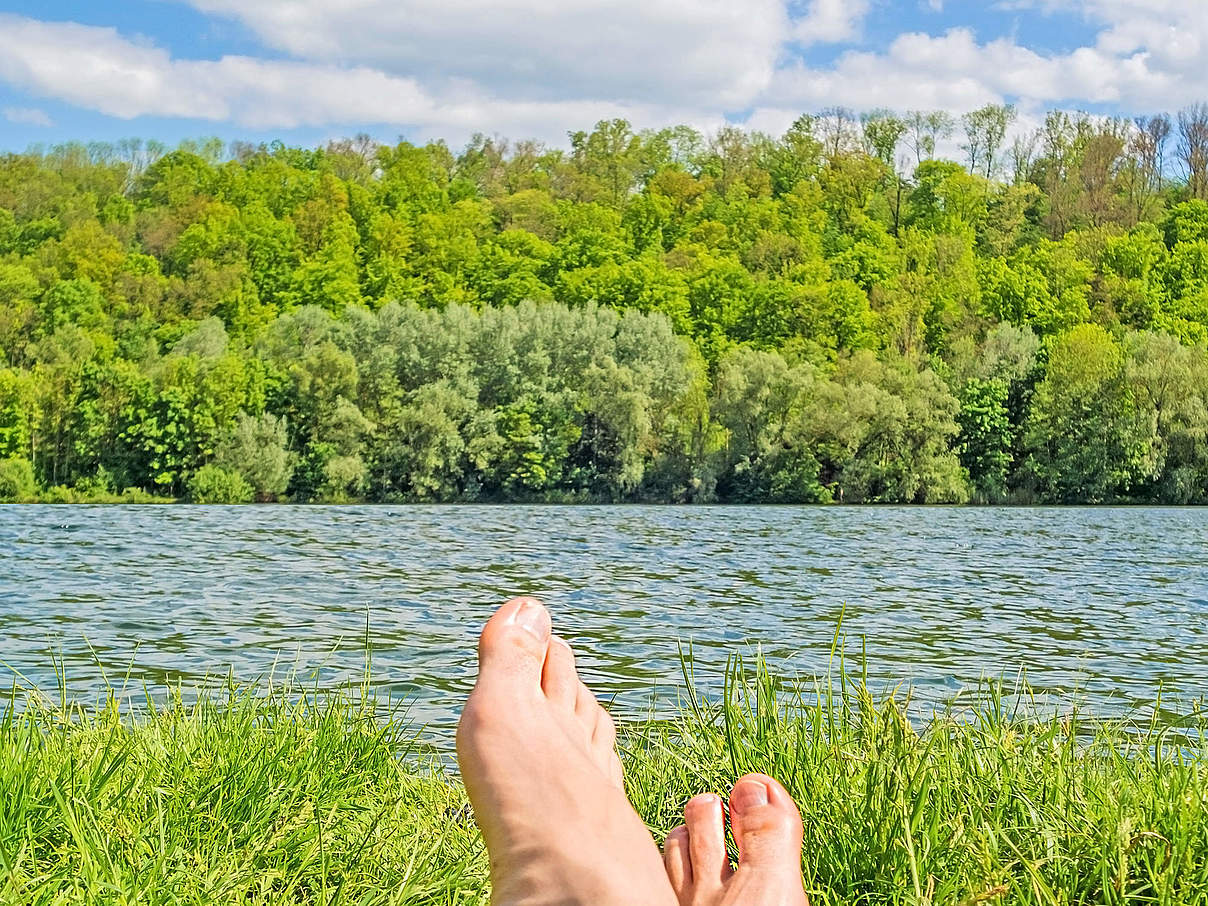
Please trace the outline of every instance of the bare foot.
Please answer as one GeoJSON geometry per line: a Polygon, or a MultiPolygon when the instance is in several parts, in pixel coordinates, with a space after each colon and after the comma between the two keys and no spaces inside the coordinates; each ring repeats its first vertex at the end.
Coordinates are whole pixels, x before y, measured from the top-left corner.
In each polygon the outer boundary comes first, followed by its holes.
{"type": "Polygon", "coordinates": [[[790,796],[778,782],[764,775],[753,774],[742,777],[734,786],[729,799],[731,829],[739,850],[739,867],[732,870],[726,848],[722,798],[712,794],[694,797],[685,807],[685,824],[673,830],[666,840],[664,858],[669,878],[681,906],[808,906],[801,875],[802,821],[790,796]]]}
{"type": "Polygon", "coordinates": [[[570,646],[551,635],[550,615],[536,599],[520,598],[508,602],[489,620],[480,637],[478,681],[463,711],[456,740],[461,773],[489,852],[493,906],[675,906],[676,900],[652,836],[624,794],[613,723],[577,675],[570,646]]]}

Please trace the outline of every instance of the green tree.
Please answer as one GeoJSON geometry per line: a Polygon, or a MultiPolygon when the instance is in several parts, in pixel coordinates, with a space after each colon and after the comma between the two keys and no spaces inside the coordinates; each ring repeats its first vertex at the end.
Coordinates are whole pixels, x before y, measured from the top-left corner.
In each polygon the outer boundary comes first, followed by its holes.
{"type": "Polygon", "coordinates": [[[37,488],[32,464],[24,457],[9,457],[0,460],[0,502],[20,502],[31,499],[36,495],[37,488]]]}
{"type": "Polygon", "coordinates": [[[174,150],[137,142],[64,146],[0,156],[0,456],[28,459],[37,480],[63,497],[131,486],[178,496],[207,465],[238,475],[259,499],[368,500],[812,500],[937,501],[987,499],[1202,501],[1205,349],[1208,339],[1208,205],[1171,176],[1171,139],[1195,143],[1160,115],[1127,122],[1053,111],[1040,129],[1005,148],[1011,108],[991,106],[962,120],[968,165],[934,159],[957,122],[945,113],[829,110],[801,117],[779,139],[729,126],[708,137],[686,126],[638,132],[618,119],[572,134],[569,151],[478,135],[458,154],[443,143],[378,145],[362,136],[314,148],[187,141],[174,150]]]}
{"type": "Polygon", "coordinates": [[[188,498],[193,504],[240,504],[253,502],[254,490],[238,473],[213,464],[200,467],[188,480],[188,498]]]}
{"type": "Polygon", "coordinates": [[[1187,347],[1167,333],[1130,333],[1125,340],[1124,378],[1134,403],[1134,416],[1142,473],[1148,475],[1153,485],[1144,493],[1149,499],[1184,504],[1208,501],[1208,352],[1202,347],[1187,347]]]}
{"type": "Polygon", "coordinates": [[[1078,326],[1055,340],[1050,347],[1045,378],[1037,385],[1027,426],[1028,468],[1043,499],[1054,502],[1102,502],[1118,499],[1151,476],[1145,475],[1145,451],[1135,431],[1134,404],[1125,379],[1123,349],[1101,326],[1090,324],[1078,326]]]}
{"type": "Polygon", "coordinates": [[[723,499],[785,503],[821,502],[830,498],[819,480],[819,464],[809,448],[810,439],[804,423],[804,414],[816,386],[812,367],[805,365],[790,366],[780,354],[737,348],[719,364],[713,408],[716,421],[728,432],[718,490],[723,499]]]}
{"type": "Polygon", "coordinates": [[[272,501],[284,495],[294,469],[293,457],[287,448],[287,432],[284,419],[265,413],[253,416],[241,411],[216,448],[214,463],[228,472],[239,476],[250,487],[259,501],[272,501]]]}
{"type": "Polygon", "coordinates": [[[968,494],[966,476],[951,445],[959,429],[955,418],[960,406],[941,379],[929,369],[919,369],[907,360],[888,357],[882,362],[866,350],[841,359],[832,380],[822,384],[807,416],[808,436],[821,466],[820,480],[840,502],[919,503],[964,502],[968,494]]]}
{"type": "Polygon", "coordinates": [[[35,433],[35,408],[37,396],[32,375],[24,371],[4,368],[0,368],[0,457],[33,456],[32,446],[35,433]]]}
{"type": "Polygon", "coordinates": [[[961,407],[957,419],[960,429],[959,452],[961,463],[968,472],[976,495],[984,501],[995,502],[1003,500],[1007,494],[1007,483],[1013,460],[1012,449],[1014,437],[1008,406],[1009,398],[1009,385],[1001,379],[984,380],[973,378],[966,383],[961,394],[961,407]]]}

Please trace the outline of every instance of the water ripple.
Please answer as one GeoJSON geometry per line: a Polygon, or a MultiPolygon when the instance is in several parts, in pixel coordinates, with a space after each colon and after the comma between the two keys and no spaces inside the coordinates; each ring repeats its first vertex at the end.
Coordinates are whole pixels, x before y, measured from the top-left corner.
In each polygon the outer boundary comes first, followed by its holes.
{"type": "Polygon", "coordinates": [[[56,687],[52,657],[62,657],[74,694],[94,697],[108,678],[150,684],[225,675],[250,681],[287,668],[333,683],[362,677],[367,619],[376,681],[384,691],[417,699],[412,716],[445,734],[474,675],[473,641],[477,628],[501,599],[520,592],[540,595],[550,603],[561,632],[576,642],[584,672],[600,693],[626,709],[661,708],[674,701],[680,643],[693,643],[700,676],[715,675],[730,653],[758,643],[769,657],[807,674],[826,671],[833,633],[842,612],[847,636],[864,639],[874,683],[911,682],[923,700],[944,699],[989,677],[1025,673],[1034,686],[1108,712],[1148,703],[1159,683],[1195,698],[1208,691],[1208,512],[1188,509],[1085,509],[449,507],[33,507],[0,507],[0,660],[50,691],[56,687]]]}

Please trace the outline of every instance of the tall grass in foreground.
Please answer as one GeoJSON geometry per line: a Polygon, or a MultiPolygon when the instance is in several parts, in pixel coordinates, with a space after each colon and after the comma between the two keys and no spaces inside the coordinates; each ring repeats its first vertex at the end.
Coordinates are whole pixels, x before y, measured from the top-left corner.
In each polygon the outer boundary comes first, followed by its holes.
{"type": "Polygon", "coordinates": [[[377,719],[371,702],[342,693],[294,698],[284,691],[263,699],[246,690],[185,705],[179,698],[134,720],[108,706],[92,713],[31,708],[0,722],[0,902],[40,904],[313,904],[484,903],[485,869],[481,845],[461,791],[436,765],[405,758],[412,738],[401,724],[377,719]]]}
{"type": "Polygon", "coordinates": [[[725,790],[734,777],[753,770],[780,778],[801,807],[805,828],[803,868],[813,904],[970,904],[986,902],[1027,904],[1208,903],[1208,754],[1203,716],[1197,714],[1178,727],[1081,720],[1076,714],[1040,718],[1026,690],[1006,701],[1000,685],[986,684],[977,707],[915,725],[907,718],[903,701],[889,694],[877,700],[862,682],[823,687],[808,695],[786,693],[761,664],[753,672],[732,672],[725,703],[707,708],[690,695],[677,722],[640,726],[627,741],[627,778],[632,801],[660,832],[677,823],[680,803],[702,789],[725,790]]]}
{"type": "MultiPolygon", "coordinates": [[[[803,868],[814,904],[975,904],[1208,903],[1208,762],[1202,721],[1182,728],[1177,738],[1161,728],[1012,714],[994,689],[974,712],[913,726],[893,696],[876,698],[858,683],[807,695],[789,693],[761,666],[730,671],[725,701],[706,704],[688,693],[678,719],[628,726],[622,742],[629,794],[659,838],[678,822],[683,802],[698,791],[725,791],[739,774],[758,769],[783,780],[802,807],[807,831],[803,868]]],[[[256,696],[247,689],[186,704],[177,697],[134,718],[108,706],[90,711],[32,705],[0,719],[0,902],[39,904],[485,904],[488,900],[486,860],[460,786],[440,765],[413,755],[405,725],[376,715],[373,703],[348,694],[256,696]]]]}

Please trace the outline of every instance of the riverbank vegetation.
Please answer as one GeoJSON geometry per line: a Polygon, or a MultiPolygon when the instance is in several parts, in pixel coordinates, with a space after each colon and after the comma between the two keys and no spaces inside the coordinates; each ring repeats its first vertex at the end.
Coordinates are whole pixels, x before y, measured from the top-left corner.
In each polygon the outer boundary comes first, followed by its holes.
{"type": "MultiPolygon", "coordinates": [[[[814,906],[846,904],[1199,904],[1208,902],[1208,764],[1202,719],[1180,721],[1177,733],[1148,719],[1093,723],[1070,713],[1041,717],[1024,696],[1018,710],[993,686],[972,710],[923,722],[906,718],[901,697],[875,696],[857,682],[797,692],[762,671],[731,674],[726,701],[708,703],[688,695],[678,719],[631,723],[621,733],[628,793],[659,839],[679,821],[684,802],[697,791],[724,790],[742,773],[757,769],[781,778],[803,808],[806,836],[803,869],[814,906]]],[[[130,717],[109,706],[91,710],[34,704],[0,719],[0,901],[25,904],[425,904],[429,906],[487,906],[486,858],[457,778],[414,748],[412,732],[361,696],[273,694],[234,689],[187,703],[178,696],[130,717]]]]}
{"type": "Polygon", "coordinates": [[[707,137],[684,127],[637,133],[620,120],[570,135],[569,151],[479,137],[457,154],[441,143],[382,145],[361,138],[316,149],[189,142],[170,152],[152,143],[73,145],[0,157],[0,500],[384,501],[1141,502],[1208,502],[1208,106],[1179,113],[1124,122],[1054,111],[1036,134],[1006,143],[1012,110],[991,107],[958,120],[941,113],[804,116],[781,138],[726,129],[707,137]],[[962,144],[964,165],[934,158],[945,142],[962,144]]]}

